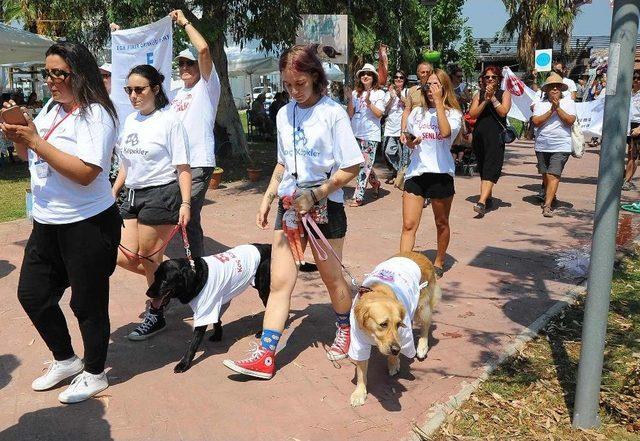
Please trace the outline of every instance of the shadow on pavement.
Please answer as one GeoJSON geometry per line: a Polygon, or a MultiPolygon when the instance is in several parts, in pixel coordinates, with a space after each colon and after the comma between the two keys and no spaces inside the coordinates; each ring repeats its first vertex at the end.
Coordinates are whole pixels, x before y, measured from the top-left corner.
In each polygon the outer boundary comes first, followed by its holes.
{"type": "Polygon", "coordinates": [[[12,378],[12,373],[20,364],[19,360],[15,355],[11,354],[4,354],[0,356],[0,389],[2,389],[9,384],[12,378]]]}
{"type": "Polygon", "coordinates": [[[8,261],[3,259],[0,259],[0,278],[3,278],[10,274],[16,267],[8,261]]]}
{"type": "Polygon", "coordinates": [[[0,441],[18,441],[22,440],[45,441],[58,441],[65,440],[70,441],[81,440],[104,441],[113,440],[109,423],[104,419],[105,409],[100,400],[92,399],[82,403],[71,405],[48,408],[27,413],[21,416],[18,423],[8,428],[0,433],[0,441]]]}

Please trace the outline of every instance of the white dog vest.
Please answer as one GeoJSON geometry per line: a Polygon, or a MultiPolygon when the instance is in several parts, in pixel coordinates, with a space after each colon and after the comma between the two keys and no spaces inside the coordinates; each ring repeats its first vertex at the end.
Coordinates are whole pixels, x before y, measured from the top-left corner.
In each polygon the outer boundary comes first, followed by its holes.
{"type": "Polygon", "coordinates": [[[254,245],[241,245],[224,252],[203,258],[208,266],[208,279],[205,285],[198,295],[189,303],[193,311],[194,327],[212,324],[218,322],[222,306],[230,301],[249,287],[253,281],[260,262],[260,253],[254,245]]]}
{"type": "MultiPolygon", "coordinates": [[[[402,354],[409,358],[415,357],[416,351],[413,336],[412,323],[419,301],[421,273],[420,267],[412,260],[404,257],[394,257],[379,264],[365,279],[362,286],[369,287],[378,283],[383,283],[392,288],[398,299],[404,306],[407,312],[403,321],[405,325],[398,330],[402,354]]],[[[351,333],[351,339],[348,356],[355,361],[363,361],[369,359],[372,346],[376,344],[374,338],[367,334],[365,330],[361,329],[355,318],[354,309],[360,295],[358,294],[354,300],[350,315],[351,333]]]]}

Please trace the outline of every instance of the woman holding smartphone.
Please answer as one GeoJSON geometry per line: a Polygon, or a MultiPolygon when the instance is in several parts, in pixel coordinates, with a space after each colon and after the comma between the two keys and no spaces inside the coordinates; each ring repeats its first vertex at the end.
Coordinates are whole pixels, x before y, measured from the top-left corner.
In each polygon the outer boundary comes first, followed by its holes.
{"type": "Polygon", "coordinates": [[[13,142],[20,157],[28,160],[33,198],[33,228],[25,249],[18,287],[18,296],[20,303],[52,353],[54,360],[43,375],[33,381],[32,389],[40,391],[52,388],[67,378],[75,377],[68,388],[57,396],[62,403],[74,403],[88,399],[108,387],[108,379],[104,371],[110,332],[108,309],[109,293],[109,278],[115,268],[121,221],[108,178],[111,156],[116,135],[116,112],[104,86],[94,57],[82,44],[61,41],[47,49],[43,74],[53,98],[33,121],[24,113],[24,125],[0,124],[3,134],[13,142]],[[64,315],[58,304],[67,287],[71,288],[70,307],[78,320],[84,346],[84,359],[77,357],[72,346],[64,315]]]}

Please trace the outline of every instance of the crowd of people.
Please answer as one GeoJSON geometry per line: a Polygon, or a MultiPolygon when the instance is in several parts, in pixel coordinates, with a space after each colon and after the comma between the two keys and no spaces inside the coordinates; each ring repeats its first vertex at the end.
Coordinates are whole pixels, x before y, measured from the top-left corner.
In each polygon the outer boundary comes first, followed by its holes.
{"type": "MultiPolygon", "coordinates": [[[[220,84],[206,41],[178,9],[169,16],[184,29],[192,45],[176,56],[183,87],[174,91],[163,90],[163,76],[151,65],[132,66],[124,86],[134,111],[120,122],[110,99],[111,66],[98,66],[92,54],[81,43],[56,42],[45,54],[44,77],[53,96],[33,121],[25,113],[26,125],[0,124],[0,129],[22,158],[29,161],[33,195],[33,229],[25,249],[18,289],[19,301],[54,356],[53,364],[31,384],[34,390],[46,390],[73,376],[72,384],[58,396],[62,403],[80,402],[109,387],[105,367],[110,331],[108,309],[110,276],[117,266],[143,276],[151,287],[169,238],[181,226],[185,227],[194,258],[205,254],[200,214],[215,162],[213,129],[220,95],[220,84]],[[84,360],[75,355],[59,300],[67,287],[71,288],[71,308],[79,323],[84,346],[84,360]],[[123,188],[126,196],[119,205],[114,202],[123,188]],[[114,152],[118,164],[110,182],[114,152]]],[[[406,73],[398,69],[387,84],[380,84],[377,70],[368,63],[356,72],[354,89],[334,87],[330,98],[325,71],[314,47],[297,45],[283,52],[278,65],[285,91],[279,93],[263,123],[276,126],[277,162],[257,212],[256,227],[267,230],[272,203],[277,200],[272,246],[271,285],[259,343],[246,359],[224,361],[225,366],[240,374],[266,379],[273,377],[277,347],[288,317],[299,269],[285,231],[289,212],[297,216],[311,215],[334,252],[323,258],[315,247],[310,247],[336,316],[336,335],[327,352],[328,360],[347,358],[351,337],[352,292],[342,273],[341,259],[347,226],[343,186],[356,179],[351,208],[363,205],[368,183],[377,198],[381,183],[373,168],[380,143],[393,171],[388,181],[403,190],[399,251],[413,250],[424,207],[430,202],[436,227],[437,252],[433,264],[437,275],[442,278],[450,237],[449,216],[455,192],[456,169],[462,153],[453,147],[462,140],[470,145],[480,174],[479,198],[472,208],[480,218],[492,207],[495,185],[501,176],[504,159],[506,118],[511,106],[510,92],[501,90],[501,68],[488,65],[480,75],[477,93],[471,94],[458,67],[448,73],[424,61],[417,66],[418,84],[408,88],[406,73]]],[[[560,177],[571,151],[571,127],[577,115],[565,77],[555,71],[542,84],[540,99],[534,103],[532,123],[536,128],[535,150],[544,186],[542,214],[550,217],[560,177]]],[[[141,323],[127,337],[134,341],[145,340],[166,328],[163,297],[152,301],[141,323]]],[[[640,124],[640,106],[636,107],[631,135],[637,137],[640,124]]],[[[640,72],[634,76],[634,103],[640,99],[640,72]]]]}

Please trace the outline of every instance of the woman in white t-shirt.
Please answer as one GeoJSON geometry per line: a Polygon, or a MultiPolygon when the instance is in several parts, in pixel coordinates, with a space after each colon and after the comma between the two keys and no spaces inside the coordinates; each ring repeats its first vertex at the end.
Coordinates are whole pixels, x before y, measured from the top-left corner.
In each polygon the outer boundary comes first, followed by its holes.
{"type": "Polygon", "coordinates": [[[72,403],[86,400],[109,386],[104,370],[110,333],[108,309],[109,297],[109,278],[115,268],[117,247],[120,240],[121,219],[111,193],[108,177],[111,156],[116,135],[116,111],[102,82],[96,61],[86,47],[78,43],[60,42],[47,49],[43,76],[53,96],[33,122],[25,112],[26,126],[0,124],[0,130],[14,143],[18,155],[29,162],[33,200],[33,229],[26,245],[18,286],[18,299],[54,357],[45,374],[33,381],[32,388],[37,391],[49,390],[67,378],[76,376],[69,387],[58,396],[62,403],[72,403]],[[64,315],[58,304],[67,287],[72,289],[69,304],[78,321],[84,346],[84,359],[77,357],[72,346],[64,315]]]}
{"type": "MultiPolygon", "coordinates": [[[[293,197],[293,210],[301,215],[311,212],[323,211],[321,207],[326,206],[326,220],[319,227],[337,254],[341,256],[347,224],[343,201],[342,187],[355,177],[363,160],[349,122],[349,117],[341,106],[326,95],[328,82],[314,46],[295,46],[283,53],[280,59],[280,71],[284,85],[292,100],[277,113],[278,161],[258,212],[256,221],[259,228],[267,229],[267,219],[273,199],[280,197],[272,248],[271,271],[271,291],[263,321],[263,330],[260,342],[248,358],[239,361],[225,360],[224,365],[238,373],[269,380],[275,371],[274,356],[289,313],[291,296],[296,284],[298,269],[286,236],[282,229],[284,210],[282,198],[293,197]]],[[[351,307],[351,295],[349,286],[342,276],[340,263],[329,251],[327,260],[323,260],[312,246],[312,251],[323,282],[327,288],[337,319],[336,337],[327,355],[330,360],[346,359],[350,340],[349,312],[351,307]]],[[[302,239],[303,250],[306,243],[306,237],[302,239]]]]}
{"type": "MultiPolygon", "coordinates": [[[[155,271],[160,263],[172,231],[177,223],[186,227],[190,219],[191,177],[187,136],[183,125],[168,105],[169,101],[162,87],[164,77],[152,65],[138,65],[129,72],[125,91],[136,111],[127,117],[122,127],[116,148],[121,164],[117,179],[113,186],[113,195],[117,195],[124,184],[127,191],[127,198],[119,208],[123,219],[122,240],[118,255],[118,265],[130,271],[145,275],[149,286],[153,283],[155,271]]],[[[153,300],[142,323],[127,336],[131,341],[144,340],[165,328],[165,324],[161,300],[153,300]]]]}
{"type": "Polygon", "coordinates": [[[352,92],[347,87],[344,92],[352,96],[348,101],[347,110],[353,131],[361,150],[364,161],[359,173],[353,199],[349,206],[353,207],[362,206],[367,183],[370,183],[374,191],[374,197],[378,197],[380,185],[381,185],[373,169],[377,149],[381,139],[381,119],[385,109],[384,100],[385,92],[379,89],[378,75],[373,65],[366,63],[356,74],[356,89],[352,92]]]}
{"type": "Polygon", "coordinates": [[[455,190],[454,185],[455,165],[450,150],[451,146],[462,126],[462,114],[448,75],[442,69],[435,69],[422,90],[427,105],[415,107],[410,114],[407,121],[407,146],[412,149],[410,163],[405,175],[405,184],[403,196],[403,223],[400,246],[400,252],[413,251],[416,234],[420,223],[425,199],[430,198],[437,232],[437,253],[433,263],[436,274],[441,277],[443,273],[446,253],[450,238],[449,215],[455,190]]]}
{"type": "Polygon", "coordinates": [[[404,72],[399,70],[394,74],[393,81],[385,95],[384,100],[385,106],[384,113],[387,115],[384,126],[384,149],[385,155],[394,169],[394,174],[385,182],[392,183],[397,175],[397,172],[408,165],[410,150],[400,142],[401,128],[401,121],[405,106],[404,101],[407,95],[408,90],[406,87],[407,80],[404,72]]]}
{"type": "Polygon", "coordinates": [[[544,201],[542,207],[542,213],[544,217],[552,217],[552,204],[555,199],[562,172],[567,161],[572,152],[571,139],[571,129],[576,119],[576,104],[570,96],[563,97],[562,92],[567,90],[568,86],[562,81],[562,77],[555,73],[551,73],[547,78],[542,88],[544,95],[542,100],[535,103],[533,111],[532,123],[535,127],[535,150],[538,162],[538,169],[543,178],[544,201]]]}

